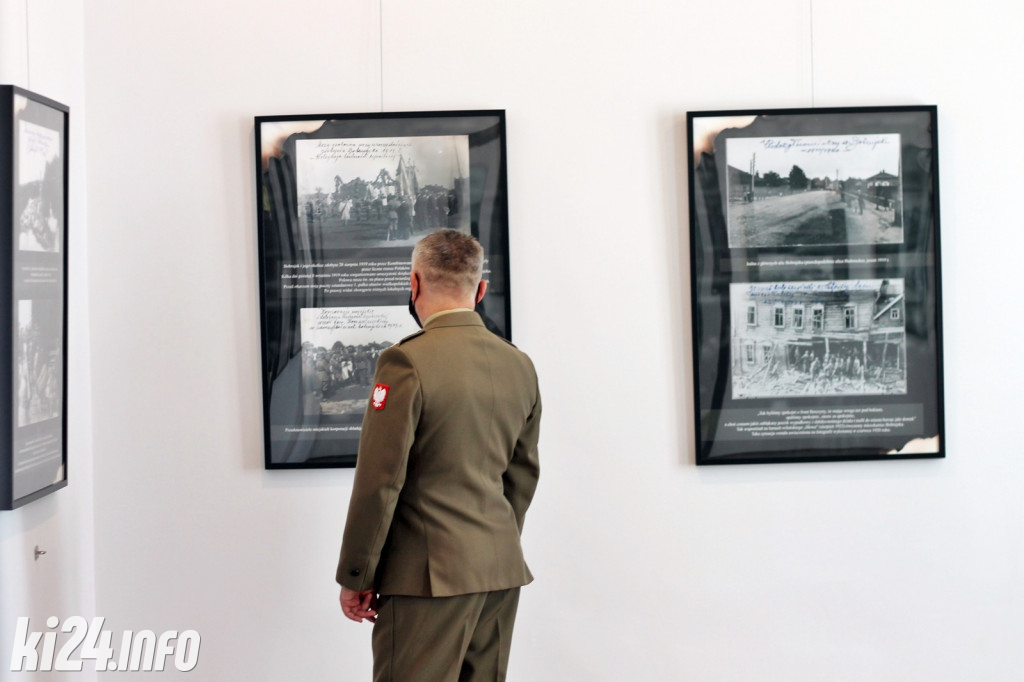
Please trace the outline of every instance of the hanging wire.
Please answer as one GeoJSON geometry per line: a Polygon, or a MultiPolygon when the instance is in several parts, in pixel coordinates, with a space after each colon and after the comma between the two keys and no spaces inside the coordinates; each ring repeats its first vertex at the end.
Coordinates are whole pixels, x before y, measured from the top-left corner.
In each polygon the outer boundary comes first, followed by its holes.
{"type": "Polygon", "coordinates": [[[814,42],[814,14],[813,10],[814,0],[809,0],[810,44],[810,69],[811,91],[811,107],[815,107],[815,94],[814,90],[815,84],[814,61],[815,57],[814,42]]]}
{"type": "Polygon", "coordinates": [[[26,65],[26,89],[31,90],[31,78],[30,59],[29,38],[30,34],[29,27],[29,0],[25,0],[24,7],[25,5],[25,43],[26,65]]]}
{"type": "Polygon", "coordinates": [[[378,4],[379,10],[379,43],[380,99],[380,111],[384,113],[384,62],[383,39],[383,0],[379,0],[378,4]]]}

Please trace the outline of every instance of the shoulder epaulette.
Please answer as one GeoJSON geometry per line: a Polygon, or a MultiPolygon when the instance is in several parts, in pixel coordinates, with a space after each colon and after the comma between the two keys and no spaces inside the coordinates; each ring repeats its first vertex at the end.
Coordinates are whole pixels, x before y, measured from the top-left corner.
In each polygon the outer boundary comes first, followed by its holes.
{"type": "Polygon", "coordinates": [[[425,330],[421,329],[408,335],[400,340],[396,345],[401,345],[412,339],[417,337],[423,334],[425,330]]]}

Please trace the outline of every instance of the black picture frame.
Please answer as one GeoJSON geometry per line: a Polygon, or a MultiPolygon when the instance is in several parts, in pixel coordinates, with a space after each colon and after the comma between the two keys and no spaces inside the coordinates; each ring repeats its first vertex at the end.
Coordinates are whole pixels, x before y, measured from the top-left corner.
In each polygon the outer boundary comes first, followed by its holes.
{"type": "Polygon", "coordinates": [[[485,249],[484,279],[490,280],[486,296],[476,308],[490,330],[511,340],[505,117],[504,110],[451,111],[269,116],[255,117],[255,131],[265,457],[266,469],[354,467],[362,418],[372,386],[372,377],[378,353],[418,328],[409,313],[409,264],[414,243],[432,231],[446,227],[471,233],[485,249]]]}
{"type": "Polygon", "coordinates": [[[940,261],[937,109],[934,105],[842,108],[736,110],[689,112],[687,118],[690,206],[690,241],[696,465],[927,458],[945,457],[940,261]]]}
{"type": "Polygon", "coordinates": [[[0,335],[0,510],[15,509],[67,486],[67,307],[69,108],[61,103],[11,84],[0,86],[0,162],[0,229],[8,237],[0,242],[0,322],[9,332],[0,335]]]}

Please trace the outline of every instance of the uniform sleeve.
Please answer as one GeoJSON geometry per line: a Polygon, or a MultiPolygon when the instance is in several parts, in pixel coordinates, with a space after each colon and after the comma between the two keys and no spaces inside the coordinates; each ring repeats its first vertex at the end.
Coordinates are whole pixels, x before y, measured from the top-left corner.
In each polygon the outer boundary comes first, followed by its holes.
{"type": "Polygon", "coordinates": [[[375,387],[367,406],[363,421],[353,486],[336,576],[337,583],[358,591],[372,589],[382,549],[388,534],[396,505],[405,480],[409,454],[419,419],[422,401],[419,379],[414,367],[400,347],[396,346],[381,353],[374,377],[375,387]],[[378,400],[381,385],[387,392],[383,401],[378,400]]]}
{"type": "Polygon", "coordinates": [[[539,457],[538,448],[541,414],[541,400],[538,388],[535,394],[535,402],[531,411],[517,440],[509,466],[503,477],[504,494],[512,506],[520,533],[522,532],[525,515],[534,495],[539,477],[539,457]]]}

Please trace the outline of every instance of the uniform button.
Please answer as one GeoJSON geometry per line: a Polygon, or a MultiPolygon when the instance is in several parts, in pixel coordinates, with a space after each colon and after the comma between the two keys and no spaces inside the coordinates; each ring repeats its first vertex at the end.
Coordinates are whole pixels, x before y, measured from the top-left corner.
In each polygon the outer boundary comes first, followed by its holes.
{"type": "Polygon", "coordinates": [[[354,577],[358,577],[361,573],[360,569],[356,568],[350,570],[350,576],[354,577]]]}

